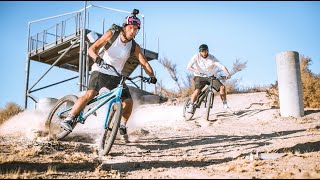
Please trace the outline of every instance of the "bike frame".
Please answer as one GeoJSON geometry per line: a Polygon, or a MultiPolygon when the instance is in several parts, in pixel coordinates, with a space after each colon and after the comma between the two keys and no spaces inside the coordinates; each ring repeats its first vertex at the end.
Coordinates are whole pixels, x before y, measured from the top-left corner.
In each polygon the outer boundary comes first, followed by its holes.
{"type": "MultiPolygon", "coordinates": [[[[77,120],[79,122],[83,124],[84,124],[84,122],[87,118],[89,116],[95,112],[104,105],[109,102],[108,106],[107,107],[107,111],[104,126],[105,130],[107,128],[109,113],[110,113],[111,105],[116,102],[122,102],[121,100],[121,96],[123,88],[123,85],[121,84],[120,83],[117,87],[109,92],[102,93],[102,94],[95,97],[85,106],[87,106],[95,102],[102,100],[101,102],[92,108],[87,112],[84,114],[83,115],[83,111],[81,111],[77,120]]],[[[72,108],[71,106],[70,108],[64,111],[59,113],[60,114],[64,113],[71,110],[72,108]]]]}
{"type": "MultiPolygon", "coordinates": [[[[203,102],[204,98],[206,98],[204,102],[205,104],[205,106],[206,108],[207,96],[210,91],[213,93],[214,93],[212,89],[214,89],[212,85],[212,80],[215,80],[212,78],[210,78],[210,83],[206,88],[206,89],[201,90],[201,91],[198,97],[196,103],[197,101],[196,105],[197,103],[197,107],[200,107],[202,102],[203,102]]],[[[212,105],[211,103],[210,106],[212,105]]]]}
{"type": "MultiPolygon", "coordinates": [[[[104,105],[109,102],[107,109],[107,113],[106,114],[104,128],[106,129],[107,127],[111,105],[118,102],[122,103],[121,98],[122,93],[123,89],[123,85],[125,82],[125,80],[132,80],[139,77],[143,78],[142,82],[143,81],[147,81],[150,79],[141,76],[137,76],[132,78],[120,75],[112,65],[105,64],[103,67],[105,68],[107,67],[112,68],[117,75],[117,76],[122,78],[118,86],[109,92],[102,93],[102,94],[95,97],[90,101],[88,102],[86,106],[87,106],[95,102],[102,100],[101,102],[92,108],[87,112],[83,115],[83,110],[79,113],[79,117],[77,118],[77,122],[84,124],[84,123],[88,116],[89,116],[95,112],[104,105]]],[[[63,113],[70,111],[73,108],[71,107],[66,110],[58,114],[59,116],[63,113]]]]}
{"type": "Polygon", "coordinates": [[[100,95],[91,100],[87,105],[89,105],[93,103],[102,99],[103,99],[100,103],[95,106],[86,113],[83,116],[81,112],[78,121],[82,123],[84,122],[86,118],[92,114],[101,107],[107,103],[108,103],[106,116],[105,121],[104,128],[107,128],[109,113],[110,113],[111,105],[116,102],[120,102],[121,104],[121,96],[123,88],[123,85],[119,84],[117,88],[114,89],[109,92],[103,93],[100,95]]]}

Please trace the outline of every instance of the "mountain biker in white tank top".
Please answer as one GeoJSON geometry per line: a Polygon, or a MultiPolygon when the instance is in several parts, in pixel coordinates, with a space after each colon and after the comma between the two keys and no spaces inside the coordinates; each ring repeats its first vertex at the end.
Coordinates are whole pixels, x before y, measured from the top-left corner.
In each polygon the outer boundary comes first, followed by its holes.
{"type": "MultiPolygon", "coordinates": [[[[130,56],[130,52],[133,38],[136,36],[140,28],[140,19],[135,16],[139,13],[139,10],[134,9],[133,13],[125,18],[120,33],[117,38],[106,51],[102,58],[98,55],[98,51],[106,45],[111,39],[114,32],[110,29],[104,33],[102,37],[97,40],[89,49],[89,55],[95,63],[92,66],[92,72],[90,77],[89,86],[84,96],[80,97],[75,103],[67,118],[59,125],[68,131],[72,131],[71,123],[73,119],[77,117],[80,112],[86,105],[90,101],[96,96],[102,87],[106,87],[109,89],[115,88],[120,81],[120,79],[111,69],[107,70],[100,67],[102,64],[107,63],[115,67],[118,72],[121,73],[126,62],[130,56]]],[[[133,102],[128,88],[124,85],[123,91],[121,97],[123,109],[122,113],[122,117],[120,125],[120,133],[122,142],[128,142],[128,137],[126,128],[126,124],[132,112],[133,102]]],[[[139,45],[135,43],[136,45],[134,53],[140,64],[148,75],[150,76],[150,82],[155,84],[157,81],[152,68],[143,54],[139,45]]]]}

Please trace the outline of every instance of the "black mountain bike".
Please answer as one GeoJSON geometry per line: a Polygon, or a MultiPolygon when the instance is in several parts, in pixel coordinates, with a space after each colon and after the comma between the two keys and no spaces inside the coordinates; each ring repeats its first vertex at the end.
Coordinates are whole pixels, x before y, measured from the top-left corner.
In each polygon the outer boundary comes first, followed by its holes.
{"type": "Polygon", "coordinates": [[[191,97],[188,98],[184,106],[183,111],[183,116],[185,119],[186,120],[190,120],[194,115],[197,108],[200,108],[203,103],[205,105],[203,106],[207,109],[206,112],[206,120],[209,120],[209,116],[211,108],[213,107],[214,97],[214,88],[212,83],[214,79],[222,80],[226,80],[226,76],[219,76],[217,79],[215,76],[211,76],[209,77],[205,77],[209,79],[210,84],[202,89],[194,104],[195,107],[194,107],[192,112],[188,112],[187,109],[190,105],[191,107],[191,97]]]}

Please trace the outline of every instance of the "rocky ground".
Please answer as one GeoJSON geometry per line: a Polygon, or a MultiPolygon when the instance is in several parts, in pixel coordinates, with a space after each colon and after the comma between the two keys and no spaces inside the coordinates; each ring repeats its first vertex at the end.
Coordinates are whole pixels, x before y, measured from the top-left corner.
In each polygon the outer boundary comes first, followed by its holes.
{"type": "Polygon", "coordinates": [[[101,130],[98,122],[103,112],[98,113],[98,117],[93,117],[83,125],[78,125],[74,131],[62,141],[48,141],[45,134],[41,133],[43,129],[44,115],[30,111],[21,113],[9,120],[0,127],[0,178],[190,178],[194,179],[207,178],[274,178],[320,178],[320,109],[305,109],[305,116],[300,118],[288,117],[281,117],[278,109],[270,106],[264,92],[259,93],[239,94],[228,95],[229,106],[237,113],[233,115],[223,111],[220,98],[216,96],[214,107],[208,121],[204,119],[206,109],[198,109],[193,119],[186,121],[182,116],[182,103],[174,100],[160,104],[135,105],[134,111],[128,124],[129,139],[131,143],[123,144],[116,140],[109,155],[100,157],[97,152],[97,143],[101,130]]]}

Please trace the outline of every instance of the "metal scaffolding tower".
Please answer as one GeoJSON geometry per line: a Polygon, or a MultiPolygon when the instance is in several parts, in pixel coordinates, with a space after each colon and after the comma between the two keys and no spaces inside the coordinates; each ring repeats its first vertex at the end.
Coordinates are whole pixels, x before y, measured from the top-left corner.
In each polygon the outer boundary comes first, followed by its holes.
{"type": "MultiPolygon", "coordinates": [[[[39,101],[31,93],[68,81],[78,78],[79,80],[79,91],[83,91],[88,84],[91,67],[93,61],[89,58],[87,50],[91,44],[86,35],[93,31],[86,28],[87,15],[86,10],[93,7],[114,11],[121,12],[130,14],[131,12],[124,11],[115,9],[91,4],[88,7],[86,1],[84,8],[78,11],[63,14],[38,20],[29,22],[28,25],[27,53],[26,58],[26,73],[25,96],[25,108],[27,108],[27,103],[28,97],[37,103],[39,101]],[[79,76],[72,77],[46,86],[35,89],[34,88],[47,74],[53,67],[59,67],[68,70],[79,72],[79,76]],[[33,36],[30,35],[31,25],[35,23],[64,16],[71,15],[73,16],[65,20],[48,29],[42,31],[33,36]],[[31,60],[51,65],[49,69],[30,87],[29,86],[30,64],[31,60]],[[70,33],[66,33],[65,29],[67,25],[70,27],[71,22],[74,23],[74,30],[70,33]]],[[[128,76],[138,67],[139,63],[137,57],[133,56],[128,59],[125,65],[122,73],[128,76]]],[[[142,16],[143,36],[143,45],[142,50],[148,61],[158,59],[158,53],[153,52],[145,49],[144,24],[144,15],[138,14],[142,16]]],[[[100,38],[103,34],[96,33],[100,38]]],[[[142,80],[140,87],[142,90],[143,84],[142,80]]],[[[132,83],[137,87],[138,87],[134,82],[132,83]]],[[[141,68],[141,76],[142,74],[142,66],[141,68]]]]}

